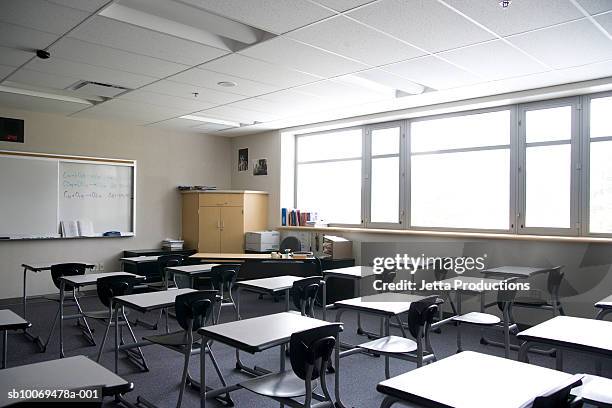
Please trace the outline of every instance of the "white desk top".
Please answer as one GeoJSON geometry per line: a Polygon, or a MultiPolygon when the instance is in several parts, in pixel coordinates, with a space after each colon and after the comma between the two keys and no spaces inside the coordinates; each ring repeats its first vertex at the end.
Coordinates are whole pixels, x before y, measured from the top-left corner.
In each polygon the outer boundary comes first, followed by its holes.
{"type": "Polygon", "coordinates": [[[213,267],[220,265],[221,264],[199,264],[195,265],[187,265],[171,267],[167,267],[166,270],[174,274],[191,275],[195,275],[201,273],[206,273],[211,271],[213,267]]]}
{"type": "Polygon", "coordinates": [[[55,261],[45,262],[23,263],[22,267],[32,271],[37,272],[46,270],[50,270],[52,265],[64,263],[82,263],[86,265],[86,268],[91,269],[96,268],[94,263],[77,260],[78,261],[70,260],[65,261],[55,261]]]}
{"type": "Polygon", "coordinates": [[[468,351],[467,350],[382,382],[378,384],[377,391],[394,396],[406,401],[418,403],[424,400],[429,402],[428,406],[441,406],[457,408],[518,408],[528,403],[538,396],[544,394],[572,376],[566,373],[534,365],[523,363],[508,359],[468,351]],[[435,384],[444,384],[443,391],[435,384]]]}
{"type": "Polygon", "coordinates": [[[603,299],[596,303],[595,302],[595,307],[603,309],[612,309],[612,295],[609,296],[603,299]]]}
{"type": "Polygon", "coordinates": [[[43,390],[60,389],[73,390],[88,387],[94,387],[102,385],[102,391],[104,395],[129,392],[134,385],[86,357],[81,355],[72,357],[47,361],[0,370],[0,389],[5,391],[0,394],[0,407],[9,406],[17,402],[9,399],[6,390],[17,389],[39,389],[43,390]]]}
{"type": "Polygon", "coordinates": [[[339,277],[358,279],[365,277],[370,276],[375,274],[373,268],[369,266],[353,266],[351,267],[340,268],[334,269],[324,270],[323,272],[324,276],[339,277]]]}
{"type": "Polygon", "coordinates": [[[305,278],[306,277],[301,277],[286,275],[285,276],[281,276],[266,278],[242,281],[236,283],[237,287],[272,293],[287,290],[291,288],[295,282],[305,278]]]}
{"type": "Polygon", "coordinates": [[[409,310],[411,302],[418,301],[427,297],[419,295],[389,292],[348,299],[335,302],[335,307],[350,309],[358,311],[392,316],[407,312],[409,310]]]}
{"type": "Polygon", "coordinates": [[[473,290],[466,290],[461,288],[464,284],[471,285],[476,285],[482,282],[484,285],[490,284],[494,284],[505,281],[502,279],[496,279],[475,277],[463,276],[457,276],[456,277],[444,279],[438,282],[443,283],[447,283],[453,286],[453,288],[457,287],[457,289],[466,292],[479,293],[486,292],[486,290],[480,290],[474,286],[473,290]]]}
{"type": "Polygon", "coordinates": [[[0,330],[13,330],[25,328],[29,327],[30,323],[17,314],[11,310],[7,309],[0,309],[0,330]]]}
{"type": "Polygon", "coordinates": [[[126,272],[118,271],[120,272],[115,272],[97,273],[80,275],[72,276],[66,276],[59,278],[62,280],[73,286],[84,286],[88,285],[95,284],[99,278],[102,278],[112,276],[129,276],[140,279],[144,279],[144,276],[136,275],[126,272]]]}
{"type": "Polygon", "coordinates": [[[527,278],[537,274],[542,273],[548,272],[552,269],[549,267],[531,267],[509,266],[503,266],[484,270],[481,272],[486,275],[495,275],[510,276],[527,278]]]}
{"type": "Polygon", "coordinates": [[[532,327],[517,334],[517,338],[522,341],[529,341],[572,348],[581,351],[587,351],[612,355],[612,322],[601,320],[590,319],[566,316],[558,316],[532,327]]]}
{"type": "Polygon", "coordinates": [[[259,352],[289,342],[291,334],[312,328],[336,324],[330,322],[303,316],[296,313],[284,312],[225,323],[201,328],[197,332],[205,337],[251,353],[259,352]]]}
{"type": "Polygon", "coordinates": [[[163,291],[157,291],[153,292],[120,296],[113,298],[114,302],[132,309],[140,311],[148,311],[173,306],[175,301],[176,296],[195,291],[194,289],[188,288],[184,288],[182,289],[171,289],[163,291]]]}
{"type": "Polygon", "coordinates": [[[138,263],[155,262],[159,259],[159,255],[154,255],[156,256],[146,256],[128,257],[124,257],[120,258],[121,263],[122,262],[131,263],[138,263]]]}
{"type": "Polygon", "coordinates": [[[583,398],[587,402],[597,404],[605,404],[605,406],[612,405],[612,379],[600,377],[598,376],[585,374],[582,380],[583,385],[572,390],[571,394],[583,398]]]}

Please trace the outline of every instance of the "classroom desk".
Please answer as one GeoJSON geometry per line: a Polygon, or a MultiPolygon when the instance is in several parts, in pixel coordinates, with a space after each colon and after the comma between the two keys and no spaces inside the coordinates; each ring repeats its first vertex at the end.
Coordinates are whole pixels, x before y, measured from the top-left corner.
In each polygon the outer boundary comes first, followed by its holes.
{"type": "Polygon", "coordinates": [[[80,355],[63,359],[52,360],[43,362],[10,368],[0,371],[0,407],[5,407],[15,404],[16,400],[8,399],[8,391],[13,389],[18,390],[34,389],[39,390],[75,390],[101,387],[102,396],[115,396],[116,400],[129,407],[135,407],[123,398],[123,394],[130,392],[133,388],[133,384],[120,377],[86,357],[80,355]]]}
{"type": "MultiPolygon", "coordinates": [[[[35,273],[46,271],[50,272],[52,265],[62,263],[84,263],[87,269],[95,269],[95,264],[89,262],[75,261],[69,260],[71,261],[55,262],[48,262],[26,263],[22,263],[23,271],[23,285],[22,308],[22,312],[23,318],[27,320],[27,272],[29,271],[35,273]]],[[[37,345],[42,352],[44,352],[46,348],[38,336],[32,336],[25,328],[23,332],[26,337],[37,345]]]]}
{"type": "MultiPolygon", "coordinates": [[[[157,291],[153,292],[120,296],[113,298],[113,306],[115,309],[115,327],[119,328],[119,317],[120,309],[127,308],[135,310],[144,313],[155,310],[163,309],[169,307],[174,306],[175,302],[176,296],[196,291],[190,288],[172,289],[164,291],[157,291]]],[[[114,371],[118,373],[118,354],[120,350],[129,350],[137,347],[140,351],[140,347],[152,344],[154,344],[145,340],[129,344],[119,345],[119,330],[115,329],[114,360],[114,371]]],[[[145,363],[142,368],[148,370],[145,363]]]]}
{"type": "MultiPolygon", "coordinates": [[[[457,276],[452,278],[448,278],[440,281],[440,284],[450,284],[453,288],[460,285],[457,289],[451,290],[455,292],[455,303],[449,294],[448,299],[455,316],[462,316],[462,295],[465,293],[474,293],[480,296],[480,313],[485,313],[485,296],[486,290],[481,290],[472,286],[472,289],[463,289],[464,285],[473,285],[481,283],[486,284],[494,284],[502,282],[509,279],[500,279],[483,278],[464,276],[457,276]],[[456,281],[460,284],[455,285],[456,281]]],[[[502,320],[504,336],[504,343],[505,357],[510,358],[510,321],[509,312],[510,302],[504,302],[503,316],[502,320]]],[[[462,351],[461,332],[461,324],[457,321],[457,345],[458,351],[462,351]]]]}
{"type": "Polygon", "coordinates": [[[137,265],[147,263],[152,263],[157,262],[157,261],[160,256],[161,255],[152,255],[150,256],[145,256],[127,257],[123,257],[119,259],[121,263],[126,264],[133,265],[137,265]]]}
{"type": "Polygon", "coordinates": [[[612,407],[612,379],[587,374],[583,374],[582,385],[573,389],[571,394],[582,399],[585,403],[593,404],[601,408],[608,407],[608,408],[612,407]]]}
{"type": "MultiPolygon", "coordinates": [[[[612,322],[566,316],[558,316],[518,333],[517,338],[523,342],[520,348],[518,357],[519,361],[527,361],[529,349],[536,344],[548,345],[560,349],[567,349],[592,354],[598,359],[602,357],[607,358],[612,358],[612,322]]],[[[557,370],[562,370],[562,350],[557,350],[556,366],[557,370]]]]}
{"type": "Polygon", "coordinates": [[[404,402],[411,403],[416,407],[494,408],[518,408],[562,383],[570,379],[572,375],[546,368],[470,351],[465,351],[381,382],[377,386],[377,390],[386,396],[380,408],[388,408],[395,404],[404,402]]]}
{"type": "Polygon", "coordinates": [[[285,275],[287,276],[282,276],[258,279],[242,281],[237,282],[235,285],[237,289],[236,297],[238,319],[239,317],[239,306],[240,294],[242,290],[247,290],[262,294],[273,295],[271,296],[277,295],[281,292],[285,292],[285,311],[290,311],[290,290],[295,282],[306,278],[294,276],[285,275]]]}
{"type": "Polygon", "coordinates": [[[600,310],[599,311],[595,319],[602,320],[607,314],[612,313],[612,295],[611,295],[594,304],[596,305],[593,305],[600,310]]]}
{"type": "MultiPolygon", "coordinates": [[[[65,357],[64,350],[63,321],[82,317],[82,314],[78,313],[71,315],[65,316],[64,313],[65,287],[66,284],[75,288],[96,284],[97,280],[100,278],[112,276],[127,276],[138,277],[140,276],[125,272],[109,272],[105,273],[98,273],[73,276],[67,276],[60,278],[60,287],[59,316],[60,358],[65,357]]],[[[87,332],[83,331],[83,333],[92,345],[96,345],[94,339],[89,337],[87,332]]]]}
{"type": "Polygon", "coordinates": [[[280,259],[278,258],[272,258],[271,253],[195,253],[189,257],[204,262],[240,262],[256,260],[267,260],[280,259]]]}
{"type": "MultiPolygon", "coordinates": [[[[203,341],[212,340],[229,346],[252,354],[280,346],[280,370],[284,371],[286,358],[285,354],[286,346],[292,334],[301,331],[333,324],[325,321],[302,316],[295,313],[282,312],[275,314],[230,322],[212,326],[207,326],[199,329],[198,333],[203,336],[203,341]]],[[[200,372],[201,384],[193,384],[200,387],[201,408],[206,408],[206,399],[213,398],[229,393],[240,388],[238,384],[230,385],[216,389],[212,389],[206,386],[206,366],[205,361],[207,352],[200,354],[200,372]]],[[[336,368],[336,380],[339,375],[339,368],[336,368]]],[[[267,373],[263,371],[256,374],[261,375],[267,373]]]]}
{"type": "Polygon", "coordinates": [[[199,277],[204,276],[210,273],[213,267],[221,265],[219,264],[199,264],[195,265],[188,265],[169,267],[166,268],[166,280],[165,285],[168,290],[168,280],[174,275],[186,276],[189,280],[189,287],[194,288],[194,284],[195,278],[199,277]]]}
{"type": "Polygon", "coordinates": [[[2,369],[6,368],[7,361],[8,339],[8,330],[16,330],[25,329],[31,326],[31,323],[21,317],[12,311],[7,309],[2,309],[0,312],[0,332],[2,332],[3,343],[2,352],[2,360],[1,367],[2,369]]]}

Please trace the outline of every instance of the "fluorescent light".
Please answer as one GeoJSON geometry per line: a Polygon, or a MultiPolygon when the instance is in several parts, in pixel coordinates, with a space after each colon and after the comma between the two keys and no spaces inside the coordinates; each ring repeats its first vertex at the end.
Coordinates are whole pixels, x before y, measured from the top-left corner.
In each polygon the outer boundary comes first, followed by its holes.
{"type": "Polygon", "coordinates": [[[394,90],[403,92],[407,94],[414,95],[422,94],[426,89],[426,87],[418,83],[416,83],[407,79],[379,69],[373,69],[366,71],[360,72],[354,75],[358,77],[369,81],[375,83],[380,86],[386,87],[394,90]]]}
{"type": "Polygon", "coordinates": [[[66,95],[56,94],[50,93],[27,89],[17,88],[0,85],[0,92],[16,94],[40,98],[56,100],[66,102],[88,105],[93,105],[93,103],[86,99],[78,98],[66,95]]]}
{"type": "Polygon", "coordinates": [[[185,119],[203,122],[210,123],[212,123],[234,127],[239,127],[242,125],[238,122],[226,121],[226,120],[211,118],[194,115],[185,115],[180,117],[181,119],[185,119]]]}

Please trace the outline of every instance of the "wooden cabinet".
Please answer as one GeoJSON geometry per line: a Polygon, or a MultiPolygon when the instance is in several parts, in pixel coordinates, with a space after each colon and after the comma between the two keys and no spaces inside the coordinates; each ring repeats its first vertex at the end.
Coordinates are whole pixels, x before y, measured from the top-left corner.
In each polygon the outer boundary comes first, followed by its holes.
{"type": "Polygon", "coordinates": [[[268,194],[264,192],[252,191],[226,191],[200,192],[182,192],[182,238],[188,248],[197,248],[198,252],[223,253],[244,253],[244,234],[248,231],[258,231],[267,229],[268,223],[267,215],[268,211],[268,194]]]}

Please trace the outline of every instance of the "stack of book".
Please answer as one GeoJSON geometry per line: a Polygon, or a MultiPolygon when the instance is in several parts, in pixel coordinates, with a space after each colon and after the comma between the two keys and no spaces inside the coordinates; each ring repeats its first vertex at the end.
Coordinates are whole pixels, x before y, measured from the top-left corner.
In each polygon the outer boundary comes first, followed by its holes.
{"type": "Polygon", "coordinates": [[[162,243],[162,248],[168,250],[182,250],[183,248],[184,241],[182,240],[177,240],[167,238],[167,239],[163,240],[162,243]]]}
{"type": "Polygon", "coordinates": [[[314,224],[317,220],[317,213],[315,212],[304,211],[297,209],[291,209],[283,208],[281,214],[282,222],[282,226],[314,226],[314,224]]]}

